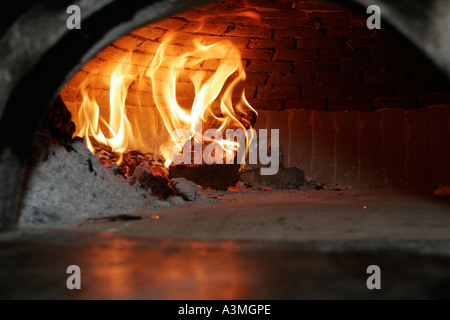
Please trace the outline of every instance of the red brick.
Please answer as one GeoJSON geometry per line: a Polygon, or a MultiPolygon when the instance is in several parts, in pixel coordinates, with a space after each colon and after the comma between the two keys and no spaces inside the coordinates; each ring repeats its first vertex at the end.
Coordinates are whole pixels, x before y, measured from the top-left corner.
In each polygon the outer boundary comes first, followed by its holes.
{"type": "Polygon", "coordinates": [[[296,49],[277,49],[274,56],[274,60],[299,60],[308,61],[308,60],[312,61],[319,60],[319,55],[318,50],[296,49]]]}
{"type": "MultiPolygon", "coordinates": [[[[304,25],[305,22],[300,15],[296,12],[294,13],[297,15],[291,16],[284,16],[280,17],[279,15],[276,17],[270,18],[266,18],[267,14],[266,12],[264,15],[265,17],[262,18],[262,21],[265,27],[268,28],[273,29],[277,29],[281,28],[282,29],[291,27],[295,27],[304,25]]],[[[283,14],[286,14],[286,11],[284,11],[283,14]]]]}
{"type": "Polygon", "coordinates": [[[340,66],[339,61],[315,61],[309,62],[307,61],[303,62],[298,61],[294,62],[294,67],[295,73],[322,72],[339,72],[340,66]]]}
{"type": "Polygon", "coordinates": [[[137,35],[137,36],[145,38],[145,39],[154,40],[158,39],[163,36],[166,32],[165,30],[160,29],[150,26],[146,26],[133,31],[132,30],[132,35],[137,35]]]}
{"type": "MultiPolygon", "coordinates": [[[[295,10],[280,10],[275,8],[271,8],[271,10],[263,9],[258,10],[260,11],[259,13],[263,18],[268,19],[276,18],[280,19],[284,18],[289,19],[296,19],[302,16],[295,10]]],[[[276,2],[287,2],[284,0],[280,0],[282,1],[273,1],[276,2]]],[[[255,6],[261,8],[256,2],[255,6]]],[[[252,6],[249,7],[252,8],[252,6]]]]}
{"type": "Polygon", "coordinates": [[[381,135],[381,128],[380,121],[381,117],[380,113],[374,112],[360,112],[358,119],[358,124],[359,140],[358,144],[359,156],[359,164],[358,185],[364,188],[377,188],[383,185],[382,180],[381,135]]]}
{"type": "Polygon", "coordinates": [[[418,100],[414,97],[393,97],[391,98],[379,98],[373,99],[371,100],[376,109],[394,108],[403,109],[414,109],[418,108],[418,100]]]}
{"type": "Polygon", "coordinates": [[[312,1],[296,1],[296,9],[301,12],[305,10],[309,10],[311,11],[316,10],[322,13],[327,11],[331,12],[335,12],[337,10],[341,11],[343,9],[342,8],[336,5],[331,3],[314,0],[310,0],[312,1]]]}
{"type": "Polygon", "coordinates": [[[314,80],[314,75],[310,73],[300,73],[288,74],[276,73],[272,73],[269,78],[268,83],[268,84],[273,85],[285,86],[294,85],[302,86],[303,85],[312,85],[314,80]]]}
{"type": "Polygon", "coordinates": [[[296,48],[296,40],[294,39],[283,39],[279,40],[275,39],[251,39],[249,44],[249,48],[270,49],[279,48],[277,49],[286,48],[296,48]]]}
{"type": "Polygon", "coordinates": [[[336,183],[342,185],[347,185],[356,186],[358,182],[358,125],[357,127],[358,119],[358,112],[334,112],[334,122],[336,133],[336,183]]]}
{"type": "MultiPolygon", "coordinates": [[[[149,55],[148,53],[144,53],[139,51],[135,51],[131,57],[130,62],[130,64],[135,65],[137,65],[143,67],[147,66],[149,62],[153,59],[153,55],[149,55]]],[[[168,66],[169,64],[169,59],[162,64],[164,66],[168,66]]]]}
{"type": "Polygon", "coordinates": [[[381,131],[382,149],[381,156],[382,154],[383,182],[384,186],[397,188],[405,186],[405,153],[404,122],[405,124],[404,115],[404,111],[402,110],[387,109],[380,112],[381,114],[381,131]]]}
{"type": "Polygon", "coordinates": [[[74,76],[72,76],[72,77],[67,84],[67,86],[70,86],[74,88],[78,88],[85,82],[87,77],[92,75],[91,74],[91,73],[84,71],[86,70],[81,69],[80,70],[76,72],[74,76]]]}
{"type": "Polygon", "coordinates": [[[355,72],[349,73],[351,72],[338,72],[340,73],[332,72],[315,72],[315,84],[335,85],[350,84],[361,84],[361,78],[359,73],[355,72]]]}
{"type": "Polygon", "coordinates": [[[406,161],[405,165],[406,171],[406,182],[407,186],[417,189],[426,190],[430,188],[430,115],[422,109],[415,111],[406,111],[406,161]]]}
{"type": "Polygon", "coordinates": [[[442,92],[442,89],[438,83],[430,81],[424,81],[419,82],[415,81],[416,82],[411,82],[401,83],[397,84],[395,88],[398,95],[411,95],[416,96],[420,94],[425,94],[423,93],[429,94],[442,92]]]}
{"type": "Polygon", "coordinates": [[[360,98],[365,99],[370,98],[389,97],[393,97],[395,94],[394,87],[391,85],[360,85],[356,86],[348,86],[348,94],[350,98],[360,98]]]}
{"type": "Polygon", "coordinates": [[[268,85],[263,87],[259,87],[258,90],[257,97],[263,99],[291,99],[300,98],[301,96],[301,87],[276,86],[272,86],[268,85]]]}
{"type": "Polygon", "coordinates": [[[113,42],[112,46],[114,46],[118,48],[124,49],[128,51],[133,51],[140,45],[145,41],[141,38],[136,38],[129,35],[121,38],[113,42]]]}
{"type": "Polygon", "coordinates": [[[202,44],[207,45],[209,45],[217,43],[224,41],[230,41],[233,45],[239,49],[244,49],[248,47],[249,39],[244,37],[240,38],[241,37],[235,37],[215,36],[205,36],[204,38],[203,36],[202,44]]]}
{"type": "Polygon", "coordinates": [[[291,72],[292,68],[292,67],[291,63],[287,62],[262,61],[256,60],[254,61],[250,61],[249,65],[247,66],[246,70],[250,72],[278,72],[287,73],[291,72]]]}
{"type": "Polygon", "coordinates": [[[239,51],[243,59],[262,60],[271,60],[274,54],[273,51],[269,50],[259,49],[243,49],[239,51]]]}
{"type": "Polygon", "coordinates": [[[450,105],[450,93],[448,92],[440,92],[442,93],[426,94],[422,94],[419,98],[419,100],[420,106],[425,107],[429,106],[442,104],[446,104],[450,105]]]}
{"type": "Polygon", "coordinates": [[[179,31],[192,33],[214,35],[222,35],[227,31],[228,27],[226,24],[216,24],[206,23],[198,21],[189,21],[189,22],[180,28],[179,31]]]}
{"type": "MultiPolygon", "coordinates": [[[[256,86],[248,86],[248,84],[245,88],[245,94],[247,99],[254,98],[256,95],[258,87],[256,86]]],[[[234,90],[233,95],[234,98],[241,98],[242,94],[242,90],[234,90]]]]}
{"type": "Polygon", "coordinates": [[[258,116],[254,129],[258,130],[261,129],[268,129],[267,119],[269,118],[268,113],[269,115],[269,111],[258,110],[258,116]]]}
{"type": "Polygon", "coordinates": [[[341,70],[344,72],[348,72],[369,71],[367,70],[376,71],[383,71],[387,69],[388,67],[387,62],[386,60],[364,59],[345,59],[341,60],[341,70]]]}
{"type": "Polygon", "coordinates": [[[185,25],[186,22],[183,20],[181,19],[169,18],[151,24],[152,27],[155,27],[167,30],[173,31],[177,30],[181,27],[185,25]]]}
{"type": "Polygon", "coordinates": [[[324,111],[326,108],[326,99],[321,98],[317,98],[313,97],[315,98],[303,98],[291,100],[284,100],[284,109],[298,109],[311,110],[324,111]]]}
{"type": "Polygon", "coordinates": [[[312,177],[318,181],[324,183],[331,184],[335,184],[335,132],[333,120],[333,114],[329,112],[312,112],[312,177]]]}
{"type": "Polygon", "coordinates": [[[201,67],[202,69],[211,70],[217,70],[222,61],[219,60],[208,60],[204,61],[201,67]]]}
{"type": "Polygon", "coordinates": [[[297,46],[298,48],[307,49],[331,49],[329,50],[343,49],[345,48],[345,44],[343,40],[341,39],[332,39],[325,38],[321,39],[298,39],[297,42],[297,46]]]}
{"type": "Polygon", "coordinates": [[[380,37],[375,34],[376,35],[371,34],[373,35],[357,37],[352,37],[347,40],[349,46],[356,48],[365,47],[379,47],[380,45],[380,37]]]}
{"type": "Polygon", "coordinates": [[[246,73],[247,77],[245,83],[249,85],[253,85],[258,86],[265,84],[267,80],[269,77],[268,73],[258,72],[248,72],[246,73]]]}
{"type": "Polygon", "coordinates": [[[190,108],[188,109],[192,108],[194,101],[195,97],[192,95],[190,96],[177,96],[177,101],[180,106],[187,109],[190,108]]]}
{"type": "Polygon", "coordinates": [[[344,99],[328,99],[328,110],[331,111],[357,111],[364,112],[371,111],[372,107],[369,100],[367,99],[352,99],[346,98],[344,99]]]}
{"type": "MultiPolygon", "coordinates": [[[[367,17],[358,15],[356,16],[352,16],[349,20],[349,25],[353,27],[353,29],[358,29],[359,31],[360,32],[354,34],[359,36],[365,34],[365,32],[370,31],[371,33],[370,35],[377,32],[377,30],[367,30],[366,21],[367,23],[367,17]]],[[[383,30],[386,31],[386,28],[383,30]]]]}
{"type": "Polygon", "coordinates": [[[331,86],[319,85],[315,85],[313,86],[304,86],[302,91],[303,97],[313,97],[336,98],[345,98],[347,94],[346,93],[346,88],[343,86],[331,86]]]}
{"type": "Polygon", "coordinates": [[[311,175],[312,140],[311,111],[299,110],[289,110],[290,130],[289,165],[292,167],[296,167],[304,171],[305,177],[310,177],[311,175]]]}
{"type": "Polygon", "coordinates": [[[417,66],[412,66],[407,69],[408,73],[411,77],[412,79],[421,81],[428,80],[434,80],[436,77],[436,71],[433,67],[425,65],[419,65],[417,66]]]}
{"type": "Polygon", "coordinates": [[[89,88],[103,90],[110,90],[111,82],[111,76],[102,75],[94,74],[90,74],[88,78],[84,77],[85,78],[83,79],[88,81],[86,83],[89,88]]]}
{"type": "MultiPolygon", "coordinates": [[[[291,9],[292,7],[292,3],[291,1],[287,1],[267,0],[250,0],[248,1],[250,9],[251,8],[256,8],[256,10],[258,10],[262,8],[279,9],[291,9]]],[[[260,11],[264,12],[267,10],[262,10],[260,11]]]]}
{"type": "MultiPolygon", "coordinates": [[[[178,18],[186,19],[188,21],[204,21],[205,19],[205,12],[201,10],[189,10],[179,13],[178,13],[173,17],[178,18]]],[[[202,9],[202,7],[198,8],[196,9],[202,9]]]]}
{"type": "MultiPolygon", "coordinates": [[[[370,52],[371,56],[375,59],[385,59],[389,60],[394,58],[398,58],[399,54],[399,52],[405,52],[405,49],[401,50],[388,47],[383,45],[384,46],[374,47],[370,47],[370,52]]],[[[383,40],[382,39],[384,38],[379,38],[378,41],[382,42],[383,40]]]]}
{"type": "Polygon", "coordinates": [[[405,82],[408,80],[407,76],[405,72],[399,72],[377,71],[365,71],[362,77],[362,79],[363,83],[372,84],[393,84],[405,82]]]}
{"type": "Polygon", "coordinates": [[[268,39],[272,38],[273,31],[270,29],[259,27],[246,27],[238,25],[234,25],[229,27],[226,33],[227,36],[249,37],[257,38],[268,39]]]}
{"type": "Polygon", "coordinates": [[[250,105],[258,111],[261,110],[282,110],[283,106],[283,100],[279,99],[280,100],[272,99],[248,99],[250,105]]]}
{"type": "MultiPolygon", "coordinates": [[[[108,46],[103,50],[96,55],[96,57],[105,60],[109,62],[118,62],[122,61],[125,57],[127,53],[125,50],[111,46],[108,46]]],[[[89,71],[87,70],[83,68],[85,71],[89,71]]]]}
{"type": "Polygon", "coordinates": [[[329,60],[350,59],[370,59],[370,53],[368,49],[366,48],[360,48],[352,49],[344,48],[342,49],[321,49],[320,52],[320,56],[321,60],[329,60]]]}
{"type": "MultiPolygon", "coordinates": [[[[369,36],[372,31],[368,29],[367,28],[365,24],[366,24],[366,19],[360,19],[363,20],[364,27],[360,27],[353,25],[343,26],[341,25],[327,29],[327,34],[326,32],[327,37],[329,37],[334,38],[332,37],[341,38],[350,38],[364,36],[369,36]]],[[[356,24],[362,24],[360,20],[360,22],[356,24]]],[[[357,20],[353,20],[353,22],[355,21],[357,20]]]]}
{"type": "MultiPolygon", "coordinates": [[[[149,53],[156,53],[161,43],[154,41],[146,41],[139,46],[137,50],[142,52],[149,53]]],[[[180,53],[182,49],[177,46],[177,47],[180,53]]]]}
{"type": "Polygon", "coordinates": [[[334,12],[329,14],[325,14],[321,12],[316,12],[318,13],[313,13],[312,16],[317,19],[318,24],[317,25],[318,28],[326,29],[326,30],[330,29],[341,28],[343,27],[343,21],[349,22],[345,21],[348,19],[348,15],[343,12],[334,12]]]}
{"type": "Polygon", "coordinates": [[[293,27],[295,28],[276,29],[275,32],[274,37],[275,39],[294,38],[316,38],[318,39],[322,37],[322,32],[320,32],[320,30],[309,28],[301,28],[293,27]]]}

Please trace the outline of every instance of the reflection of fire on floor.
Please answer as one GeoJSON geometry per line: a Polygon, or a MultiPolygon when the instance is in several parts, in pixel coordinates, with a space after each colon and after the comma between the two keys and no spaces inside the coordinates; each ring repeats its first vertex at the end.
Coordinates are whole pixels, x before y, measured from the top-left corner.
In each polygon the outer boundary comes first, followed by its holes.
{"type": "Polygon", "coordinates": [[[340,240],[296,242],[274,241],[203,241],[137,237],[107,234],[47,230],[5,234],[0,235],[0,298],[35,299],[243,299],[419,299],[450,298],[449,285],[450,248],[448,240],[420,240],[378,241],[372,240],[344,241],[340,240]],[[66,286],[66,268],[76,263],[81,269],[81,290],[68,290],[66,286]],[[368,290],[366,283],[369,276],[366,271],[372,264],[381,268],[381,290],[368,290]]]}

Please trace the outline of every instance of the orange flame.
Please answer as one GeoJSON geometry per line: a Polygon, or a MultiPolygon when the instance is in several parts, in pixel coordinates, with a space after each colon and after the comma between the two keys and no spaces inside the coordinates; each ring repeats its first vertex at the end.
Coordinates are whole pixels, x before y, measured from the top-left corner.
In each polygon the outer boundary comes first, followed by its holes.
{"type": "MultiPolygon", "coordinates": [[[[229,41],[223,41],[210,45],[203,45],[199,39],[193,40],[193,49],[176,57],[167,54],[174,37],[170,34],[162,43],[154,56],[150,56],[145,68],[138,68],[131,63],[132,53],[125,54],[124,58],[117,65],[111,75],[109,86],[109,119],[103,107],[99,105],[96,98],[89,94],[89,80],[82,84],[81,89],[83,100],[74,119],[77,129],[75,135],[84,138],[89,149],[95,153],[95,144],[102,144],[110,147],[115,152],[121,155],[135,146],[146,146],[146,142],[142,137],[140,130],[151,125],[150,119],[142,118],[131,122],[127,116],[126,102],[130,86],[135,82],[139,89],[150,81],[154,98],[147,101],[139,100],[140,107],[156,106],[171,138],[167,143],[162,144],[160,150],[162,155],[166,160],[166,166],[170,166],[173,147],[180,151],[188,141],[216,143],[224,150],[227,158],[233,157],[239,146],[239,142],[216,138],[205,138],[198,128],[200,124],[208,128],[213,128],[224,134],[227,129],[241,129],[246,132],[249,126],[242,121],[242,117],[251,113],[257,114],[247,101],[244,88],[237,101],[235,93],[246,78],[241,56],[237,48],[229,41]],[[191,106],[180,105],[177,98],[179,81],[186,72],[193,87],[195,96],[191,106]],[[217,68],[214,72],[202,68],[206,62],[218,62],[217,68]],[[178,128],[188,130],[189,137],[180,138],[175,132],[178,128]]],[[[246,152],[252,137],[246,136],[246,152]]]]}

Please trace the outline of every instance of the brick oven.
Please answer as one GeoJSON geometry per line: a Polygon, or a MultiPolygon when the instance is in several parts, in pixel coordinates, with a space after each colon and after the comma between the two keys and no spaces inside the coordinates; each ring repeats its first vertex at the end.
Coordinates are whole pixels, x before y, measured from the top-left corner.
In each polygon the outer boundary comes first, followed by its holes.
{"type": "MultiPolygon", "coordinates": [[[[300,168],[306,177],[328,184],[348,185],[366,188],[409,188],[430,191],[439,184],[449,179],[448,153],[442,152],[448,145],[448,130],[448,107],[450,96],[448,85],[421,55],[387,25],[380,30],[369,30],[366,25],[367,17],[328,3],[280,1],[222,1],[193,9],[135,30],[115,41],[99,53],[79,70],[61,91],[62,99],[70,109],[81,103],[80,85],[89,76],[92,82],[90,90],[100,105],[109,105],[111,65],[118,64],[125,55],[131,54],[129,64],[144,67],[150,57],[154,55],[166,35],[175,31],[177,37],[168,49],[170,55],[183,55],[196,37],[206,45],[222,41],[230,41],[240,52],[246,72],[246,96],[249,102],[259,113],[257,128],[279,129],[281,148],[285,157],[283,166],[300,168]]],[[[129,117],[141,117],[153,119],[152,126],[145,130],[146,140],[151,142],[153,149],[157,149],[167,132],[151,97],[151,87],[140,88],[133,82],[125,101],[129,117]]],[[[177,97],[181,104],[191,105],[195,95],[193,85],[187,80],[177,86],[177,97]]],[[[218,61],[207,61],[200,67],[204,70],[215,70],[218,61]]]]}
{"type": "MultiPolygon", "coordinates": [[[[450,94],[448,62],[421,32],[405,31],[405,17],[415,17],[416,6],[398,17],[395,5],[387,7],[381,29],[368,29],[365,1],[348,1],[343,5],[333,1],[256,0],[184,1],[103,1],[95,6],[93,1],[72,1],[82,9],[81,29],[65,30],[67,3],[39,2],[31,12],[19,6],[11,8],[16,21],[5,20],[6,31],[0,34],[2,40],[0,65],[1,157],[0,161],[1,197],[0,230],[45,228],[68,240],[67,231],[130,236],[214,240],[236,240],[308,242],[307,250],[370,250],[393,245],[395,251],[449,253],[434,242],[424,249],[421,241],[448,242],[448,192],[450,177],[450,94]],[[200,152],[217,143],[223,159],[229,156],[233,163],[209,164],[204,158],[199,164],[179,165],[169,155],[174,145],[191,151],[194,160],[196,135],[215,128],[245,130],[244,142],[250,145],[241,156],[247,163],[237,163],[239,152],[228,152],[237,142],[209,138],[208,143],[200,143],[200,152]],[[267,166],[259,149],[257,164],[249,162],[252,147],[263,146],[267,157],[276,155],[277,171],[273,176],[260,174],[267,166]],[[190,137],[173,136],[174,129],[186,129],[190,137]],[[265,142],[260,133],[278,133],[265,142]],[[204,125],[199,132],[196,121],[204,125]]],[[[238,291],[215,296],[220,298],[255,297],[238,291]]],[[[98,290],[93,296],[121,297],[121,293],[98,290]]],[[[269,250],[284,252],[282,243],[269,250]]],[[[168,288],[157,289],[174,298],[168,288]]]]}
{"type": "MultiPolygon", "coordinates": [[[[369,29],[366,25],[367,16],[332,4],[312,1],[272,1],[256,0],[239,2],[228,0],[199,6],[137,28],[113,41],[76,70],[59,92],[64,109],[68,108],[77,127],[81,128],[83,124],[76,121],[83,99],[95,99],[100,117],[107,120],[110,111],[113,73],[120,64],[136,73],[125,89],[122,113],[133,123],[131,130],[141,137],[141,142],[127,149],[157,153],[170,134],[164,116],[156,106],[153,91],[164,82],[150,83],[150,79],[142,80],[143,74],[137,77],[138,69],[146,69],[167,37],[173,36],[164,50],[169,58],[182,56],[191,50],[196,40],[205,46],[227,42],[239,52],[246,78],[238,86],[232,97],[234,102],[245,87],[245,98],[258,116],[254,129],[279,130],[281,168],[295,168],[302,171],[302,176],[320,188],[324,186],[347,186],[360,189],[378,188],[431,191],[450,177],[448,146],[448,121],[450,94],[448,84],[421,54],[387,25],[380,29],[369,29]]],[[[176,99],[182,107],[189,109],[195,98],[197,89],[187,75],[178,77],[175,91],[176,99]]],[[[190,67],[189,72],[203,72],[209,76],[219,67],[220,59],[210,58],[190,67]]],[[[20,140],[24,133],[15,133],[16,126],[5,129],[12,131],[8,135],[20,140]]],[[[256,186],[265,186],[258,176],[256,186]]],[[[171,67],[168,59],[164,67],[171,67]]],[[[39,67],[44,69],[49,60],[39,67]]]]}

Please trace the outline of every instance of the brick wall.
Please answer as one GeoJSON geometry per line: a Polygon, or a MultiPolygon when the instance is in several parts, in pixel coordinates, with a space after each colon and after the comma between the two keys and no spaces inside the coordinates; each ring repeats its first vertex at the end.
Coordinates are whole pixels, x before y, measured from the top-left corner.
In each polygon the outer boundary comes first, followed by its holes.
{"type": "MultiPolygon", "coordinates": [[[[171,31],[177,31],[179,36],[174,44],[169,47],[169,55],[177,56],[190,49],[192,37],[201,38],[205,45],[229,39],[240,50],[247,74],[247,99],[260,113],[257,127],[281,129],[281,145],[287,157],[285,166],[295,166],[305,171],[305,175],[326,183],[348,184],[369,187],[409,187],[427,189],[450,178],[449,114],[450,90],[440,79],[429,64],[386,26],[377,31],[366,29],[366,13],[357,14],[323,2],[308,1],[228,0],[204,6],[138,29],[107,47],[81,69],[60,93],[71,111],[82,101],[78,86],[89,76],[94,80],[91,90],[101,105],[108,106],[109,90],[108,80],[113,67],[128,53],[133,53],[130,63],[132,67],[141,68],[156,51],[164,36],[171,31]],[[445,105],[440,107],[419,109],[433,105],[445,105]],[[255,19],[254,12],[261,18],[255,19]]],[[[153,108],[151,87],[143,88],[132,84],[126,104],[129,118],[147,117],[154,120],[154,125],[142,130],[154,151],[167,136],[158,112],[153,108]],[[137,108],[139,99],[147,102],[141,108],[137,108]]],[[[188,104],[193,98],[193,87],[186,81],[180,84],[179,101],[188,104]]],[[[207,69],[214,65],[205,63],[202,68],[207,69]]]]}
{"type": "MultiPolygon", "coordinates": [[[[439,78],[431,67],[384,24],[382,30],[367,30],[366,25],[367,15],[363,12],[357,14],[323,2],[283,0],[250,0],[246,1],[226,0],[198,8],[136,30],[108,47],[82,68],[64,91],[64,99],[69,102],[77,100],[76,86],[88,73],[95,73],[108,76],[108,63],[118,61],[127,52],[134,51],[132,64],[143,65],[149,54],[153,55],[167,31],[178,31],[180,36],[178,42],[172,46],[170,52],[175,55],[184,52],[193,36],[200,38],[207,44],[226,39],[231,41],[240,49],[248,75],[247,98],[257,110],[279,110],[296,109],[338,111],[348,110],[361,111],[372,111],[385,108],[397,108],[410,109],[437,104],[450,103],[450,90],[439,78]],[[260,19],[248,18],[242,11],[257,13],[260,19]]],[[[100,78],[98,89],[106,89],[100,78]]],[[[133,105],[133,96],[129,97],[129,105],[133,105]]],[[[181,95],[193,94],[188,90],[181,95]]]]}
{"type": "Polygon", "coordinates": [[[332,112],[301,110],[290,110],[285,112],[273,111],[261,111],[257,128],[280,129],[280,143],[285,155],[284,167],[297,167],[302,169],[306,176],[323,183],[356,186],[360,188],[407,188],[429,191],[442,182],[450,180],[450,108],[443,106],[435,106],[416,110],[386,109],[375,112],[336,111],[332,112]]]}

